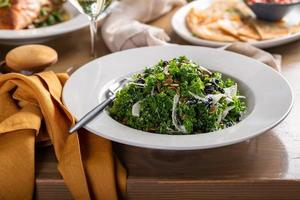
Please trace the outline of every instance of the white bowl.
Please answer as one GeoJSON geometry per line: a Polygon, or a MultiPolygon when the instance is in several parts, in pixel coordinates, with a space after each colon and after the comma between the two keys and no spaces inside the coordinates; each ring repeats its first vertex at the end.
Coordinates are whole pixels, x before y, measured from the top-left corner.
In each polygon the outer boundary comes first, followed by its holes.
{"type": "Polygon", "coordinates": [[[63,100],[66,106],[77,119],[81,118],[85,114],[103,100],[105,91],[109,84],[120,77],[130,73],[142,70],[147,66],[151,66],[156,63],[161,59],[169,59],[183,55],[213,71],[219,71],[229,76],[238,81],[242,94],[247,97],[248,112],[245,118],[235,126],[218,131],[204,134],[184,135],[164,135],[145,132],[125,126],[111,118],[106,111],[103,112],[92,121],[84,127],[98,135],[120,143],[142,147],[173,150],[203,149],[219,147],[240,142],[256,136],[270,129],[276,125],[286,117],[292,106],[293,98],[292,91],[287,81],[276,71],[262,63],[244,56],[230,52],[208,48],[189,46],[183,46],[175,45],[173,46],[151,47],[134,49],[111,54],[97,59],[89,63],[82,67],[73,74],[64,86],[63,95],[63,100]]]}
{"type": "MultiPolygon", "coordinates": [[[[70,14],[71,18],[67,21],[50,26],[46,27],[32,29],[16,30],[0,30],[0,44],[15,45],[25,44],[30,43],[40,43],[45,42],[58,36],[64,34],[78,30],[85,27],[89,25],[89,20],[84,14],[80,14],[68,1],[63,6],[66,11],[70,14]]],[[[104,18],[107,12],[105,12],[99,17],[99,21],[104,18]]]]}

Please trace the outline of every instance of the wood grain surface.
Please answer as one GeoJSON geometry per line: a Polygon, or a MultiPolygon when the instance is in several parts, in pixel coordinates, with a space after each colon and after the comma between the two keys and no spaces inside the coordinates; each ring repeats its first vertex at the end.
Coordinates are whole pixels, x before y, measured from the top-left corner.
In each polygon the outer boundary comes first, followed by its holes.
{"type": "MultiPolygon", "coordinates": [[[[295,99],[295,104],[289,116],[275,128],[251,140],[230,146],[210,150],[192,151],[162,151],[132,147],[115,143],[114,147],[115,151],[129,171],[127,194],[129,199],[161,200],[172,199],[210,199],[214,200],[225,199],[279,199],[300,199],[300,83],[300,41],[267,50],[283,56],[283,74],[289,81],[294,91],[295,99]]],[[[72,199],[70,194],[56,168],[57,163],[51,147],[37,148],[36,163],[36,187],[35,198],[40,199],[72,199]]],[[[77,68],[91,60],[89,53],[89,37],[88,28],[73,33],[65,35],[46,43],[58,51],[59,55],[59,62],[48,69],[63,73],[70,67],[77,68]],[[78,39],[80,36],[80,44],[78,39]]],[[[154,25],[164,28],[171,37],[173,43],[187,44],[172,31],[170,23],[173,12],[152,23],[154,25]]],[[[98,49],[99,57],[110,53],[100,37],[98,49]]],[[[0,58],[4,57],[5,53],[13,47],[0,45],[0,58]]]]}

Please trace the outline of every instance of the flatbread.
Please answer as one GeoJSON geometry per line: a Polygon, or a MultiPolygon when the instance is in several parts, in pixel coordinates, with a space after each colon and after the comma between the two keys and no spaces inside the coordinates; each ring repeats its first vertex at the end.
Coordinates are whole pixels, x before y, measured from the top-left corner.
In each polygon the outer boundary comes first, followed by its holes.
{"type": "Polygon", "coordinates": [[[236,21],[224,19],[218,21],[219,24],[221,29],[227,33],[233,35],[233,36],[238,38],[242,41],[247,41],[260,40],[261,38],[260,36],[254,27],[253,27],[248,23],[243,22],[245,21],[239,20],[234,20],[236,21]]]}
{"type": "Polygon", "coordinates": [[[206,9],[203,11],[207,14],[211,16],[216,16],[220,18],[225,16],[226,15],[237,15],[241,17],[248,17],[253,16],[253,14],[251,10],[240,0],[214,0],[210,6],[206,9]]]}
{"type": "Polygon", "coordinates": [[[190,31],[196,36],[203,39],[225,42],[243,41],[244,42],[273,39],[294,33],[300,31],[300,24],[294,25],[288,25],[283,22],[269,22],[258,20],[246,4],[240,0],[214,0],[212,4],[208,8],[201,10],[191,9],[186,18],[186,24],[190,31]]]}
{"type": "Polygon", "coordinates": [[[296,25],[294,25],[291,27],[289,27],[290,31],[291,34],[296,33],[300,31],[300,23],[296,25]]]}
{"type": "Polygon", "coordinates": [[[284,36],[290,34],[290,28],[287,27],[284,23],[280,22],[275,23],[273,22],[269,22],[258,20],[252,20],[251,22],[261,37],[262,40],[272,39],[284,36]]]}
{"type": "Polygon", "coordinates": [[[225,42],[234,42],[239,40],[233,36],[227,34],[223,31],[222,30],[217,22],[214,23],[212,23],[204,25],[198,26],[193,24],[189,24],[191,32],[195,35],[203,39],[216,41],[225,42]]]}

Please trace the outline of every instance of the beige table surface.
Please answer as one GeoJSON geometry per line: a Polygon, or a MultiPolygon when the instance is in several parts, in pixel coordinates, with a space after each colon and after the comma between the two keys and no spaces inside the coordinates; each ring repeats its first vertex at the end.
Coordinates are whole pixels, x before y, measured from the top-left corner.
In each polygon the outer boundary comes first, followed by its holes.
{"type": "MultiPolygon", "coordinates": [[[[115,151],[128,169],[129,175],[127,183],[128,199],[211,199],[215,200],[220,199],[300,199],[300,41],[267,50],[271,52],[283,55],[283,74],[290,82],[295,94],[295,104],[289,116],[275,128],[249,141],[226,147],[211,150],[175,152],[144,149],[118,144],[114,144],[115,151]]],[[[51,148],[38,149],[36,169],[37,178],[36,185],[36,199],[71,199],[70,194],[56,168],[56,161],[51,148]]],[[[46,43],[58,51],[60,61],[49,69],[59,72],[63,72],[71,67],[77,68],[91,60],[89,53],[89,37],[88,28],[73,33],[65,35],[46,43]]],[[[187,44],[171,30],[170,21],[173,12],[152,23],[155,25],[164,28],[172,38],[172,43],[187,44]]],[[[108,50],[100,39],[98,49],[99,56],[109,54],[108,50]]],[[[0,58],[4,57],[5,53],[13,47],[0,45],[0,58]]]]}

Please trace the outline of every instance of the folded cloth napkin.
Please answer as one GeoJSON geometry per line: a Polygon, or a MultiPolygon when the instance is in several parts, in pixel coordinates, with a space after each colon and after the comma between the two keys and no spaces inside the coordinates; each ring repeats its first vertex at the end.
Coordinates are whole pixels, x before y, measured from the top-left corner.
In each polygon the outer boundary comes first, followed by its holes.
{"type": "Polygon", "coordinates": [[[281,72],[281,56],[276,54],[275,55],[258,48],[251,45],[247,43],[237,42],[230,44],[223,47],[219,48],[221,50],[225,50],[230,51],[244,55],[252,58],[264,63],[265,64],[271,67],[280,72],[281,72]]]}
{"type": "Polygon", "coordinates": [[[185,0],[122,0],[121,2],[117,2],[117,4],[112,10],[107,18],[106,18],[102,27],[102,35],[105,42],[109,49],[113,52],[136,47],[150,46],[168,44],[165,42],[170,40],[169,36],[162,29],[151,26],[144,24],[157,18],[168,12],[175,6],[183,5],[185,2],[185,0]]]}
{"type": "Polygon", "coordinates": [[[80,134],[68,134],[68,128],[74,124],[74,119],[61,102],[61,98],[62,88],[68,76],[65,74],[56,74],[52,72],[45,72],[30,76],[26,76],[16,73],[12,73],[0,75],[0,158],[1,162],[0,167],[0,199],[32,199],[35,181],[34,162],[35,143],[46,139],[50,139],[53,145],[58,162],[58,168],[67,186],[75,199],[106,199],[110,200],[117,199],[125,194],[126,180],[126,171],[120,163],[114,156],[112,150],[111,142],[107,140],[82,130],[80,134]],[[45,122],[48,135],[42,135],[46,133],[40,131],[42,122],[45,122]]]}

